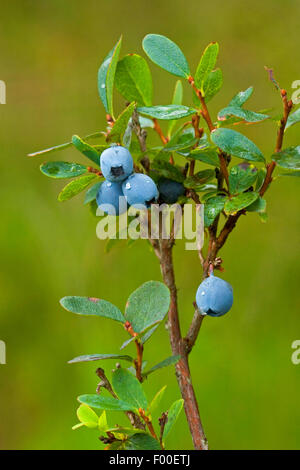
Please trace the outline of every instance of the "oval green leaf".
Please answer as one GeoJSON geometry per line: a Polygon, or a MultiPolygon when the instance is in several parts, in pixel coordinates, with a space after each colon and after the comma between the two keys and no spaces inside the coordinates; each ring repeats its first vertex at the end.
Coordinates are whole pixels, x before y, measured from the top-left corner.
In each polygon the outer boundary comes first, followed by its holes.
{"type": "Polygon", "coordinates": [[[214,221],[217,216],[221,213],[224,208],[226,198],[222,196],[214,196],[216,197],[211,197],[205,202],[204,209],[204,223],[205,227],[209,227],[214,221]]]}
{"type": "Polygon", "coordinates": [[[71,178],[79,176],[87,172],[87,167],[81,164],[73,163],[59,161],[57,162],[51,162],[43,163],[40,167],[41,172],[47,176],[53,178],[71,178]]]}
{"type": "Polygon", "coordinates": [[[132,405],[121,400],[117,400],[117,399],[100,395],[94,394],[85,394],[87,395],[82,395],[78,397],[78,401],[93,408],[111,411],[135,411],[135,409],[132,405]]]}
{"type": "Polygon", "coordinates": [[[251,205],[259,196],[259,194],[255,192],[245,192],[247,193],[242,193],[227,200],[224,207],[226,214],[230,215],[234,214],[240,210],[245,208],[251,205]]]}
{"type": "Polygon", "coordinates": [[[59,194],[58,197],[58,201],[62,202],[70,199],[78,194],[88,187],[93,180],[98,177],[94,174],[91,173],[84,175],[72,181],[65,186],[59,194]]]}
{"type": "Polygon", "coordinates": [[[120,37],[119,41],[109,53],[104,60],[98,71],[98,90],[100,98],[102,102],[107,113],[113,116],[113,89],[115,74],[117,66],[122,41],[122,37],[120,37]]]}
{"type": "Polygon", "coordinates": [[[102,360],[107,359],[116,359],[125,360],[131,362],[135,361],[134,360],[133,358],[127,355],[109,354],[94,354],[90,355],[85,355],[79,356],[67,362],[70,364],[74,363],[87,362],[102,360]]]}
{"type": "Polygon", "coordinates": [[[298,147],[290,147],[272,155],[272,159],[276,162],[279,167],[283,168],[296,170],[300,170],[300,146],[296,146],[298,147]]]}
{"type": "Polygon", "coordinates": [[[252,164],[246,162],[238,165],[233,166],[230,170],[229,175],[229,188],[231,194],[235,194],[240,193],[250,188],[255,182],[257,178],[257,168],[252,164]]]}
{"type": "Polygon", "coordinates": [[[82,315],[94,315],[108,318],[124,323],[125,319],[120,310],[114,305],[108,301],[96,298],[84,297],[72,296],[68,296],[61,299],[60,302],[63,308],[70,312],[82,315]]]}
{"type": "Polygon", "coordinates": [[[140,107],[136,109],[140,113],[153,118],[164,120],[177,120],[188,116],[197,112],[194,108],[187,107],[187,106],[171,104],[172,105],[168,105],[162,106],[162,105],[146,107],[140,107]]]}
{"type": "Polygon", "coordinates": [[[72,136],[72,143],[75,147],[78,150],[84,155],[99,166],[99,162],[100,162],[99,158],[99,154],[96,149],[87,143],[77,135],[72,136]]]}
{"type": "Polygon", "coordinates": [[[254,161],[263,161],[265,160],[263,155],[257,146],[253,142],[243,135],[233,130],[225,128],[219,128],[211,132],[211,138],[214,144],[218,146],[222,150],[228,154],[241,158],[245,160],[254,161]]]}
{"type": "Polygon", "coordinates": [[[152,103],[152,79],[150,70],[146,61],[144,58],[136,54],[128,54],[118,62],[116,72],[115,81],[116,87],[123,97],[130,102],[135,101],[140,106],[150,106],[152,103]]]}
{"type": "Polygon", "coordinates": [[[148,403],[141,384],[135,376],[130,372],[126,369],[120,368],[114,371],[112,375],[112,385],[115,392],[120,399],[132,405],[136,409],[143,408],[141,409],[146,410],[148,403]]]}
{"type": "Polygon", "coordinates": [[[181,411],[183,407],[183,403],[184,403],[183,399],[179,399],[172,404],[168,412],[168,419],[164,429],[163,438],[164,439],[167,437],[172,428],[176,422],[181,411]]]}
{"type": "Polygon", "coordinates": [[[131,324],[135,332],[140,333],[142,332],[147,328],[163,320],[169,309],[170,301],[170,293],[168,288],[163,283],[156,281],[148,281],[131,294],[126,304],[125,317],[131,324]]]}

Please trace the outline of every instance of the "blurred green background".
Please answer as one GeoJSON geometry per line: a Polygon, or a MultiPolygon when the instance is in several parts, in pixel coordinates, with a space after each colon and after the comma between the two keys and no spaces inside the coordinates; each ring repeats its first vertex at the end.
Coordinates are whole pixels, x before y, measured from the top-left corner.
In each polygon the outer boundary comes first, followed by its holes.
{"type": "MultiPolygon", "coordinates": [[[[300,79],[299,60],[299,27],[300,3],[296,1],[275,2],[271,0],[246,2],[236,1],[129,1],[22,1],[1,3],[0,34],[0,78],[7,84],[7,104],[0,107],[1,186],[0,279],[0,339],[7,343],[7,365],[0,365],[0,448],[6,449],[96,449],[100,447],[96,432],[82,430],[72,431],[71,426],[76,423],[76,395],[83,393],[93,393],[96,386],[95,364],[67,365],[69,358],[85,353],[116,352],[127,334],[117,325],[109,321],[75,316],[61,309],[58,300],[65,295],[86,295],[106,298],[122,308],[129,294],[144,281],[160,278],[159,264],[144,242],[138,242],[132,249],[119,247],[106,255],[104,251],[105,243],[95,238],[96,220],[82,204],[82,195],[62,205],[56,201],[57,193],[63,184],[46,178],[38,171],[42,160],[25,158],[27,153],[68,141],[72,134],[85,135],[105,127],[105,114],[97,93],[96,76],[98,67],[122,32],[124,36],[122,53],[135,52],[142,54],[141,39],[149,32],[167,35],[181,46],[194,71],[204,47],[211,41],[218,41],[221,47],[219,64],[224,73],[223,90],[210,104],[213,115],[226,105],[235,93],[253,84],[255,90],[250,109],[280,108],[280,98],[267,78],[264,65],[274,67],[277,79],[290,93],[292,81],[300,79]]],[[[229,315],[217,319],[205,318],[198,342],[191,356],[192,375],[206,432],[212,449],[285,449],[300,448],[299,407],[300,367],[291,363],[291,343],[300,337],[299,301],[299,181],[295,178],[283,178],[274,183],[267,194],[269,221],[263,225],[256,215],[242,217],[222,253],[226,270],[223,275],[234,287],[235,303],[229,315]]],[[[192,302],[202,275],[196,252],[185,251],[180,243],[175,250],[180,311],[183,331],[187,328],[193,313],[192,302]]],[[[169,368],[153,374],[145,386],[150,398],[164,383],[168,385],[163,402],[165,408],[179,396],[174,371],[169,368]]],[[[267,122],[259,126],[249,126],[242,129],[268,156],[273,151],[276,131],[274,122],[267,122]]],[[[154,104],[169,104],[176,79],[151,63],[154,80],[154,104]]],[[[167,334],[162,325],[146,349],[148,364],[154,364],[170,354],[167,334]]],[[[169,436],[168,449],[188,449],[192,446],[183,412],[174,430],[169,436]]],[[[50,158],[83,161],[77,151],[68,150],[50,158]]],[[[299,144],[299,127],[295,126],[286,135],[286,145],[299,144]]],[[[184,90],[185,104],[191,104],[191,92],[187,85],[184,90]]],[[[111,361],[104,364],[108,372],[114,365],[111,361]]],[[[118,110],[123,101],[116,97],[118,110]]]]}

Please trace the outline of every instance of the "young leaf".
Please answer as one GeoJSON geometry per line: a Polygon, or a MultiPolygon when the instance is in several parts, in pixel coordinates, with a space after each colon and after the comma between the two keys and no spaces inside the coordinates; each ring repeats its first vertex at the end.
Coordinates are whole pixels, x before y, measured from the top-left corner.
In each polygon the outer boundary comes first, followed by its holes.
{"type": "Polygon", "coordinates": [[[97,175],[90,173],[82,176],[74,180],[73,180],[65,186],[59,194],[58,197],[58,201],[62,202],[70,199],[78,194],[88,187],[92,181],[96,178],[97,178],[97,175]]]}
{"type": "Polygon", "coordinates": [[[207,147],[207,148],[198,147],[193,150],[189,153],[187,157],[192,159],[194,160],[198,160],[218,168],[219,164],[220,166],[219,159],[217,152],[213,149],[207,147]]]}
{"type": "Polygon", "coordinates": [[[152,103],[152,79],[150,70],[147,63],[144,58],[136,54],[128,54],[118,62],[116,72],[115,81],[116,87],[125,99],[129,101],[135,101],[140,106],[150,106],[152,103]]]}
{"type": "Polygon", "coordinates": [[[246,190],[250,188],[256,180],[257,176],[257,168],[252,164],[246,162],[234,166],[230,169],[229,176],[229,185],[230,193],[233,194],[241,193],[246,190]]]}
{"type": "Polygon", "coordinates": [[[187,107],[187,106],[171,104],[171,105],[160,106],[140,107],[136,109],[140,113],[153,118],[164,120],[177,120],[188,116],[197,112],[194,108],[187,107]]]}
{"type": "Polygon", "coordinates": [[[87,362],[100,360],[109,359],[117,359],[129,361],[129,362],[133,362],[134,360],[133,358],[127,355],[109,354],[95,354],[91,355],[85,355],[79,356],[67,362],[70,364],[74,363],[87,362]]]}
{"type": "Polygon", "coordinates": [[[258,170],[256,184],[255,186],[255,190],[258,192],[261,188],[265,178],[266,174],[266,170],[265,168],[261,168],[258,170]]]}
{"type": "Polygon", "coordinates": [[[125,442],[125,446],[124,449],[127,450],[161,450],[161,448],[159,442],[154,438],[148,434],[146,433],[136,433],[128,438],[125,442]]]}
{"type": "Polygon", "coordinates": [[[70,312],[82,315],[94,315],[109,318],[117,321],[123,323],[126,321],[120,310],[114,305],[107,301],[101,299],[86,297],[66,296],[59,301],[63,308],[70,312]]]}
{"type": "Polygon", "coordinates": [[[76,148],[78,150],[84,155],[92,161],[99,166],[99,163],[100,159],[99,154],[96,149],[87,143],[82,140],[79,136],[75,135],[72,138],[72,143],[76,148]]]}
{"type": "Polygon", "coordinates": [[[165,385],[156,393],[148,407],[147,413],[148,412],[149,414],[153,414],[154,412],[158,407],[166,389],[167,385],[165,385]]]}
{"type": "Polygon", "coordinates": [[[152,367],[142,374],[143,376],[144,377],[145,377],[159,369],[175,364],[179,361],[181,356],[179,355],[174,355],[176,356],[171,356],[167,358],[161,362],[152,367]]]}
{"type": "Polygon", "coordinates": [[[141,384],[136,377],[133,376],[127,369],[119,368],[114,371],[112,375],[112,385],[114,390],[117,395],[121,400],[131,404],[133,408],[137,409],[141,408],[146,410],[148,403],[141,384]]]}
{"type": "Polygon", "coordinates": [[[87,427],[91,429],[94,429],[98,427],[98,415],[88,406],[84,404],[81,404],[77,410],[77,416],[80,422],[82,423],[87,427]]]}
{"type": "Polygon", "coordinates": [[[265,114],[257,113],[252,111],[246,110],[240,107],[236,106],[228,106],[220,111],[218,114],[218,120],[223,121],[227,120],[229,117],[234,116],[239,118],[247,122],[259,122],[269,118],[269,116],[265,114]]]}
{"type": "Polygon", "coordinates": [[[95,394],[85,394],[87,395],[82,395],[77,398],[79,402],[87,405],[92,408],[113,411],[135,411],[135,409],[132,405],[121,400],[118,400],[114,398],[95,394]]]}
{"type": "Polygon", "coordinates": [[[79,176],[87,172],[87,167],[81,164],[73,163],[59,161],[57,162],[51,162],[43,163],[40,167],[41,172],[47,176],[53,178],[71,178],[79,176]]]}
{"type": "Polygon", "coordinates": [[[195,84],[201,91],[205,91],[203,89],[204,82],[215,67],[219,50],[219,46],[218,43],[210,43],[206,48],[201,58],[196,71],[195,78],[195,84]]]}
{"type": "Polygon", "coordinates": [[[265,212],[266,208],[266,200],[260,197],[249,206],[247,206],[247,211],[252,212],[257,212],[262,213],[260,212],[265,212]]]}
{"type": "Polygon", "coordinates": [[[119,116],[115,122],[109,133],[108,138],[109,141],[113,140],[119,142],[121,142],[121,138],[122,136],[125,132],[128,125],[130,119],[133,113],[135,107],[135,103],[134,102],[130,104],[129,104],[125,109],[119,116]]]}
{"type": "Polygon", "coordinates": [[[259,196],[259,194],[255,192],[245,192],[247,193],[242,193],[227,200],[224,207],[225,213],[228,215],[234,214],[240,210],[245,208],[247,207],[255,201],[259,196]]]}
{"type": "Polygon", "coordinates": [[[218,146],[220,149],[229,154],[246,160],[253,161],[263,161],[265,160],[263,155],[257,146],[245,136],[233,130],[225,128],[219,128],[211,132],[211,138],[214,144],[218,146]]]}
{"type": "Polygon", "coordinates": [[[161,35],[155,34],[148,34],[143,41],[143,48],[145,52],[152,61],[165,70],[176,76],[188,78],[190,74],[189,66],[185,57],[180,48],[176,44],[166,37],[161,35]]]}
{"type": "Polygon", "coordinates": [[[289,169],[300,170],[300,146],[296,146],[298,147],[290,147],[272,155],[272,159],[276,162],[279,167],[289,169]]]}
{"type": "MultiPolygon", "coordinates": [[[[28,154],[29,157],[33,157],[42,155],[50,153],[57,151],[63,150],[67,148],[72,146],[72,142],[66,142],[68,143],[61,144],[56,146],[32,153],[28,154]]],[[[90,134],[84,137],[85,140],[104,136],[102,132],[95,132],[97,133],[90,134]]]]}
{"type": "Polygon", "coordinates": [[[209,227],[214,221],[217,216],[221,213],[224,208],[226,198],[222,196],[217,196],[209,198],[205,203],[204,208],[204,223],[205,227],[209,227]]]}
{"type": "Polygon", "coordinates": [[[100,67],[98,73],[98,89],[101,100],[107,113],[113,116],[113,87],[116,69],[118,61],[122,41],[122,37],[120,37],[119,41],[109,53],[100,67]]]}
{"type": "Polygon", "coordinates": [[[85,197],[84,204],[87,204],[95,200],[98,192],[102,183],[103,182],[99,182],[95,184],[92,187],[87,190],[85,197]]]}
{"type": "MultiPolygon", "coordinates": [[[[172,104],[175,105],[180,105],[182,104],[183,94],[183,89],[181,80],[177,80],[174,91],[172,100],[172,104]]],[[[172,131],[176,123],[176,121],[170,121],[168,127],[168,134],[169,138],[172,133],[172,131]]]]}
{"type": "Polygon", "coordinates": [[[99,416],[98,423],[98,429],[103,432],[104,432],[109,428],[107,420],[106,411],[103,411],[101,415],[99,416]]]}
{"type": "Polygon", "coordinates": [[[182,409],[183,405],[183,399],[179,399],[172,404],[168,412],[168,419],[164,429],[163,438],[164,439],[167,437],[172,428],[176,422],[179,415],[182,409]]]}
{"type": "Polygon", "coordinates": [[[168,288],[160,282],[154,281],[148,281],[131,294],[126,304],[125,317],[131,324],[135,332],[140,333],[144,331],[147,328],[163,320],[169,309],[170,299],[170,293],[168,288]]]}
{"type": "Polygon", "coordinates": [[[249,87],[247,90],[243,91],[240,92],[233,97],[229,104],[229,106],[235,106],[240,107],[249,99],[253,92],[253,87],[249,87]]]}
{"type": "Polygon", "coordinates": [[[220,69],[216,69],[211,72],[210,73],[205,80],[203,84],[203,95],[205,98],[206,103],[210,101],[218,92],[221,88],[223,84],[223,74],[221,70],[220,69]]]}
{"type": "Polygon", "coordinates": [[[189,189],[193,189],[197,191],[198,186],[203,184],[209,181],[215,177],[215,171],[210,169],[206,169],[208,170],[203,170],[196,173],[196,174],[185,179],[184,184],[185,187],[189,189]]]}
{"type": "Polygon", "coordinates": [[[285,128],[285,130],[297,123],[300,122],[300,108],[298,108],[295,112],[289,115],[285,128]]]}

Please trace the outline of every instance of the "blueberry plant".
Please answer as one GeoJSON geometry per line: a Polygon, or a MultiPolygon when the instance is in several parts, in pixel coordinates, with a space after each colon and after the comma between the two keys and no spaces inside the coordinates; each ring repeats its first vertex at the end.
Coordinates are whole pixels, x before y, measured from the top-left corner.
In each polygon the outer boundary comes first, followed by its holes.
{"type": "Polygon", "coordinates": [[[96,393],[79,396],[78,425],[99,430],[106,449],[164,449],[166,439],[180,412],[184,408],[195,449],[208,450],[208,444],[203,428],[189,369],[189,358],[205,316],[217,317],[226,313],[231,307],[233,300],[232,288],[227,282],[214,275],[215,270],[223,270],[219,253],[240,217],[255,214],[266,222],[266,193],[275,176],[300,176],[300,146],[282,147],[285,131],[300,120],[300,108],[291,114],[293,104],[276,80],[271,69],[266,70],[281,98],[283,111],[280,117],[247,109],[245,105],[253,91],[252,87],[237,93],[215,118],[211,116],[207,104],[221,88],[223,80],[222,72],[216,65],[219,48],[218,43],[211,43],[205,50],[193,75],[183,53],[175,43],[162,35],[150,34],[143,39],[143,49],[150,60],[178,78],[170,105],[154,105],[152,101],[152,78],[146,59],[135,53],[120,58],[121,38],[105,58],[98,71],[98,91],[106,112],[107,128],[82,138],[75,135],[70,142],[35,153],[30,156],[49,154],[73,146],[92,162],[93,166],[63,161],[51,161],[41,165],[41,172],[52,178],[72,178],[58,196],[58,201],[66,201],[86,189],[84,202],[95,212],[98,206],[108,204],[115,216],[127,211],[128,206],[143,203],[149,210],[154,202],[170,204],[177,202],[183,206],[185,202],[204,204],[204,224],[207,237],[206,251],[199,249],[199,257],[203,270],[203,280],[198,289],[190,326],[186,334],[182,334],[179,315],[172,252],[175,242],[174,231],[169,238],[147,239],[160,263],[163,282],[148,281],[130,295],[123,313],[109,301],[90,297],[64,297],[60,303],[66,310],[83,315],[95,315],[113,320],[125,328],[129,336],[121,350],[133,342],[136,347],[136,358],[123,354],[96,354],[77,357],[71,363],[111,359],[118,360],[117,366],[109,378],[102,367],[96,370],[100,380],[96,393]],[[158,423],[152,418],[166,387],[161,389],[149,403],[142,387],[144,380],[158,369],[174,364],[181,397],[166,410],[160,411],[158,423]],[[143,353],[147,342],[168,313],[167,329],[169,333],[172,356],[149,368],[145,364],[143,353]],[[278,127],[275,148],[267,158],[256,145],[238,130],[245,124],[257,124],[269,119],[278,127]],[[128,426],[111,425],[106,413],[111,410],[125,413],[129,420],[128,426]],[[124,109],[119,116],[115,116],[113,105],[114,87],[125,100],[124,109]],[[183,105],[183,82],[191,89],[190,105],[183,105]],[[146,137],[152,133],[160,139],[160,146],[148,146],[146,137]],[[119,196],[125,197],[125,205],[121,210],[118,205],[119,196]]]}

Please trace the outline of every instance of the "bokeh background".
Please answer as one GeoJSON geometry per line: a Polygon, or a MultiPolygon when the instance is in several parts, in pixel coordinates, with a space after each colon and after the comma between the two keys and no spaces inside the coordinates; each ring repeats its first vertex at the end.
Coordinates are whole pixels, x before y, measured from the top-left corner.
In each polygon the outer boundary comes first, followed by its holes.
{"type": "MultiPolygon", "coordinates": [[[[7,365],[0,365],[0,449],[100,449],[96,432],[85,430],[72,431],[71,426],[76,423],[76,395],[83,393],[93,393],[96,386],[95,364],[67,365],[67,360],[79,354],[116,351],[127,334],[113,322],[90,318],[84,319],[62,310],[57,300],[66,295],[102,296],[122,308],[129,294],[144,281],[161,278],[157,260],[142,240],[129,249],[121,246],[105,255],[104,243],[95,237],[96,220],[82,204],[82,195],[62,205],[56,201],[57,194],[63,183],[47,179],[39,171],[39,164],[44,160],[26,158],[27,153],[67,141],[75,133],[82,136],[105,128],[105,114],[97,93],[96,78],[98,66],[123,32],[124,38],[122,53],[135,52],[142,54],[141,40],[149,32],[167,35],[181,46],[194,70],[204,47],[211,41],[218,41],[221,47],[219,64],[224,73],[223,91],[210,103],[213,115],[226,104],[235,93],[253,84],[255,92],[251,100],[251,109],[280,108],[280,99],[266,75],[263,65],[272,66],[281,85],[291,92],[292,81],[300,79],[299,60],[299,27],[300,3],[295,0],[281,2],[253,0],[249,2],[235,1],[140,1],[37,1],[24,0],[1,3],[0,32],[0,79],[7,83],[7,104],[0,107],[1,228],[0,233],[0,339],[7,343],[7,365]]],[[[283,178],[274,183],[267,195],[269,221],[263,225],[256,214],[242,218],[222,252],[226,271],[221,275],[234,286],[235,303],[231,312],[222,318],[205,320],[191,359],[193,379],[206,432],[212,449],[291,449],[300,447],[299,411],[300,367],[291,363],[291,343],[300,337],[299,301],[299,189],[297,178],[283,178]]],[[[192,302],[202,275],[196,252],[186,252],[181,244],[174,250],[182,328],[186,330],[193,314],[192,302]]],[[[169,368],[153,374],[145,386],[149,398],[164,384],[168,385],[163,402],[165,410],[179,395],[173,369],[169,368]]],[[[154,104],[169,104],[176,79],[151,63],[154,80],[154,104]]],[[[273,150],[275,141],[275,123],[267,122],[259,126],[245,126],[243,130],[269,156],[273,150]]],[[[150,366],[170,354],[167,333],[161,326],[145,351],[150,366]]],[[[192,446],[183,412],[168,441],[168,448],[188,450],[192,446]]],[[[83,161],[75,149],[52,155],[51,159],[83,161]]],[[[295,126],[286,134],[286,146],[299,144],[299,127],[295,126]]],[[[185,104],[191,103],[191,93],[187,85],[184,90],[185,104]]],[[[110,361],[103,364],[108,372],[115,364],[110,361]]],[[[122,99],[116,98],[117,108],[121,110],[122,99]]]]}

